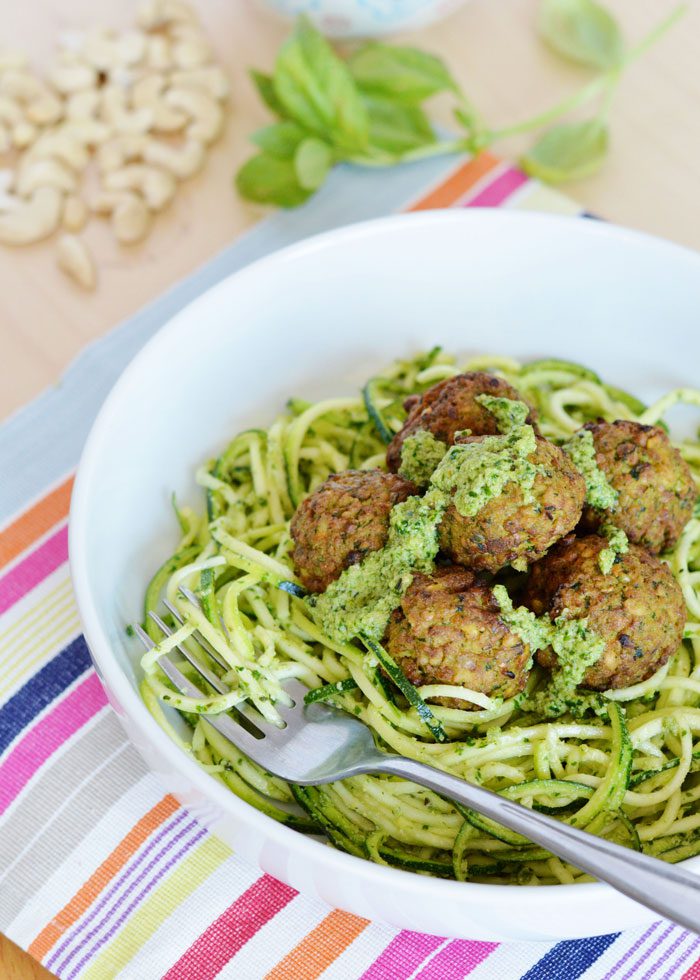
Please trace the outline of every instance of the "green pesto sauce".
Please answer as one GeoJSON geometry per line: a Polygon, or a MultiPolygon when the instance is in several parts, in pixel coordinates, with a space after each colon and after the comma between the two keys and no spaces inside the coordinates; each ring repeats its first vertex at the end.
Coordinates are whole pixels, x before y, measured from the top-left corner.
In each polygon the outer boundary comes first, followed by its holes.
{"type": "Polygon", "coordinates": [[[482,437],[478,442],[454,445],[450,448],[433,474],[431,484],[450,496],[459,514],[465,517],[475,516],[484,506],[501,495],[508,484],[517,483],[522,489],[524,502],[530,503],[534,500],[532,489],[539,468],[527,458],[537,449],[534,431],[530,425],[519,425],[502,435],[482,437]]]}
{"type": "Polygon", "coordinates": [[[435,438],[431,431],[420,429],[406,438],[401,448],[401,465],[399,471],[399,475],[421,487],[428,485],[435,470],[443,458],[448,448],[445,443],[435,438]]]}
{"type": "Polygon", "coordinates": [[[501,611],[501,617],[508,627],[530,646],[532,652],[551,646],[557,657],[557,663],[546,686],[534,694],[521,698],[519,706],[524,710],[532,712],[544,717],[556,717],[567,712],[582,714],[589,708],[596,710],[598,700],[595,695],[585,695],[577,691],[588,669],[600,659],[605,647],[605,641],[588,627],[587,618],[570,620],[563,615],[552,621],[546,614],[539,617],[524,607],[515,608],[504,586],[496,585],[492,591],[501,611]]]}
{"type": "MultiPolygon", "coordinates": [[[[548,646],[551,638],[551,622],[547,616],[539,617],[525,607],[514,608],[510,597],[504,585],[495,585],[492,591],[500,608],[501,618],[511,631],[517,634],[523,642],[528,644],[533,653],[548,646]]],[[[532,668],[532,659],[527,668],[532,668]]]]}
{"type": "Polygon", "coordinates": [[[329,637],[338,642],[345,642],[363,633],[379,642],[383,637],[390,615],[398,605],[416,570],[428,574],[432,571],[438,550],[438,527],[448,501],[445,495],[433,489],[423,497],[411,497],[392,508],[387,544],[383,549],[371,553],[359,564],[349,566],[321,595],[307,598],[314,620],[329,637]]]}
{"type": "Polygon", "coordinates": [[[530,409],[524,402],[517,400],[502,397],[498,397],[482,394],[475,398],[495,419],[500,432],[506,433],[513,429],[525,425],[530,409]]]}
{"type": "Polygon", "coordinates": [[[367,555],[360,564],[349,566],[320,596],[311,596],[306,600],[319,627],[333,640],[345,642],[363,633],[381,642],[391,614],[398,606],[416,571],[431,573],[438,550],[438,528],[447,507],[452,501],[462,516],[473,516],[487,503],[501,494],[508,483],[517,482],[522,488],[525,501],[532,500],[531,489],[539,469],[527,459],[537,449],[533,427],[524,423],[529,410],[522,402],[479,395],[480,400],[506,431],[502,435],[485,437],[478,442],[455,445],[448,449],[428,432],[419,432],[407,439],[402,452],[401,475],[429,486],[424,498],[412,497],[392,509],[387,544],[383,549],[367,555]]]}
{"type": "Polygon", "coordinates": [[[626,554],[629,549],[629,543],[628,538],[625,532],[611,523],[606,522],[601,527],[601,531],[608,540],[608,547],[601,551],[598,558],[598,565],[603,574],[608,575],[612,569],[618,555],[626,554]]]}
{"type": "Polygon", "coordinates": [[[618,501],[618,493],[609,483],[604,473],[597,464],[592,433],[588,430],[582,429],[575,433],[562,447],[571,459],[575,467],[584,478],[586,485],[586,503],[597,509],[602,510],[614,511],[618,501]]]}

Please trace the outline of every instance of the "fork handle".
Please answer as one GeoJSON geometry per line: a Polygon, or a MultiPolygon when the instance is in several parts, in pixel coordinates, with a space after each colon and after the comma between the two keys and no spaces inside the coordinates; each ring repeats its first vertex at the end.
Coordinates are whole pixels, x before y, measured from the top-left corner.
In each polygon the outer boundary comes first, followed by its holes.
{"type": "Polygon", "coordinates": [[[632,899],[694,932],[700,932],[700,877],[650,856],[623,847],[575,828],[480,787],[408,758],[390,756],[383,758],[378,768],[383,772],[403,777],[428,788],[442,796],[460,803],[539,844],[578,868],[611,885],[632,899]]]}

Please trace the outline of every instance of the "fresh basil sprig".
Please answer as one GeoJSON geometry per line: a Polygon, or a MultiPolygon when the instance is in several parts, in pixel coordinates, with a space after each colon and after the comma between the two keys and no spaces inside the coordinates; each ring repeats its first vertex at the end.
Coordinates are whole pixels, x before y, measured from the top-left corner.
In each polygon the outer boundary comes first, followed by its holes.
{"type": "Polygon", "coordinates": [[[613,16],[594,0],[542,0],[539,10],[538,26],[541,36],[552,49],[564,57],[588,67],[606,70],[620,65],[624,55],[624,43],[620,29],[613,16]]]}
{"type": "Polygon", "coordinates": [[[414,48],[367,43],[343,60],[305,17],[299,18],[292,34],[279,51],[272,75],[253,70],[250,75],[262,99],[277,121],[253,134],[252,139],[261,151],[242,166],[235,181],[244,199],[291,208],[301,204],[321,187],[333,166],[343,161],[365,166],[382,166],[455,152],[476,152],[509,135],[537,130],[545,130],[521,162],[526,172],[552,183],[588,176],[599,168],[608,152],[609,138],[607,119],[612,98],[624,68],[648,49],[686,10],[682,4],[634,49],[626,50],[620,29],[611,14],[593,0],[540,0],[538,24],[540,35],[550,48],[568,59],[599,71],[586,85],[551,108],[531,118],[500,129],[489,129],[441,59],[414,48]],[[424,102],[439,93],[454,98],[454,116],[463,133],[451,139],[439,138],[425,111],[424,102]],[[551,125],[581,106],[598,100],[598,111],[590,119],[551,125]]]}

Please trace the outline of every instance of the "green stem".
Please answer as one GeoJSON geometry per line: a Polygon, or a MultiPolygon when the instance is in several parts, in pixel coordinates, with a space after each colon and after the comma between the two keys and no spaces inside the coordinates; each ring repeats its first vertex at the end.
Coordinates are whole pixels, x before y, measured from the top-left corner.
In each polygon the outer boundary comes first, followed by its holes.
{"type": "Polygon", "coordinates": [[[570,95],[554,106],[528,119],[499,130],[491,131],[486,134],[490,143],[505,138],[543,127],[591,100],[608,86],[611,81],[612,72],[605,72],[580,89],[570,95]]]}
{"type": "Polygon", "coordinates": [[[437,141],[399,155],[386,154],[379,152],[370,155],[361,155],[346,157],[346,162],[365,167],[383,167],[397,163],[412,162],[436,156],[465,152],[469,147],[469,142],[467,138],[445,141],[437,141]]]}
{"type": "Polygon", "coordinates": [[[682,17],[687,13],[689,6],[687,3],[681,3],[671,12],[669,16],[653,29],[640,43],[630,50],[621,67],[631,63],[643,54],[651,47],[682,17]]]}
{"type": "Polygon", "coordinates": [[[485,134],[489,144],[497,140],[544,127],[562,116],[584,104],[607,89],[605,107],[606,113],[613,93],[620,79],[623,69],[636,60],[654,45],[688,10],[688,4],[682,3],[677,7],[638,44],[630,50],[620,65],[605,72],[549,109],[531,118],[502,129],[489,132],[485,134]]]}

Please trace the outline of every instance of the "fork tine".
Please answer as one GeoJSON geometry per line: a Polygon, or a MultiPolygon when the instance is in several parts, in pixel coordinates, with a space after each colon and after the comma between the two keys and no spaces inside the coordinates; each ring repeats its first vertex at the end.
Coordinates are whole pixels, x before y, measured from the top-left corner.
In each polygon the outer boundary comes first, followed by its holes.
{"type": "MultiPolygon", "coordinates": [[[[176,648],[180,653],[203,678],[220,694],[224,694],[228,693],[230,689],[220,678],[207,668],[205,664],[201,663],[184,644],[178,644],[176,648]]],[[[165,636],[171,636],[173,632],[154,611],[150,611],[148,615],[151,620],[155,623],[165,636]]]]}
{"type": "MultiPolygon", "coordinates": [[[[287,727],[303,722],[304,697],[308,689],[293,677],[281,685],[283,692],[292,700],[291,704],[276,702],[275,707],[287,727]]],[[[258,728],[265,726],[264,731],[281,731],[276,726],[272,726],[263,717],[259,715],[256,709],[252,709],[252,716],[241,704],[237,710],[258,728]]],[[[180,586],[179,591],[190,603],[201,609],[200,601],[194,593],[184,586],[180,586]]],[[[166,605],[175,612],[170,604],[166,600],[166,605]]],[[[202,639],[199,635],[198,639],[201,644],[202,639]]],[[[179,614],[178,621],[182,621],[179,614]]],[[[224,630],[223,620],[221,624],[224,630]]]]}
{"type": "MultiPolygon", "coordinates": [[[[237,748],[254,758],[256,757],[256,745],[262,741],[262,732],[257,736],[251,733],[250,728],[238,723],[229,715],[223,713],[219,715],[207,714],[201,716],[237,748]]],[[[206,697],[205,693],[180,671],[167,655],[162,655],[158,660],[159,665],[169,679],[182,694],[192,697],[206,697]]],[[[139,624],[134,624],[133,629],[147,650],[153,649],[157,645],[139,624]]],[[[245,725],[250,727],[250,722],[246,717],[245,725]]],[[[237,709],[233,709],[234,713],[238,714],[237,709]]]]}
{"type": "MultiPolygon", "coordinates": [[[[202,635],[198,633],[197,637],[197,641],[215,662],[226,671],[230,670],[230,666],[222,657],[202,635]]],[[[162,602],[174,618],[180,625],[184,625],[184,619],[177,608],[165,598],[162,602]]]]}

